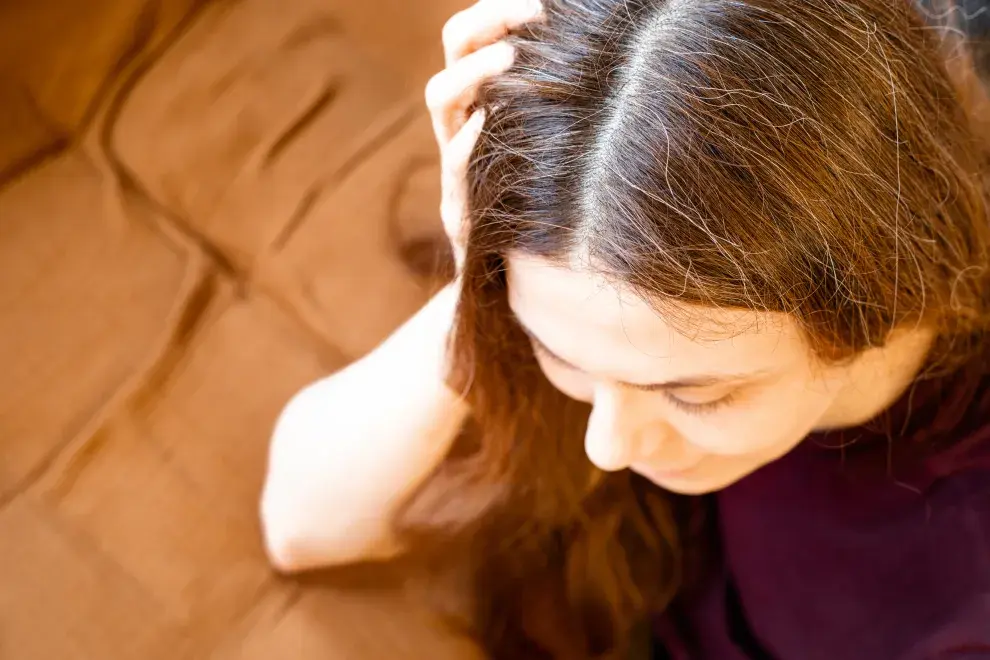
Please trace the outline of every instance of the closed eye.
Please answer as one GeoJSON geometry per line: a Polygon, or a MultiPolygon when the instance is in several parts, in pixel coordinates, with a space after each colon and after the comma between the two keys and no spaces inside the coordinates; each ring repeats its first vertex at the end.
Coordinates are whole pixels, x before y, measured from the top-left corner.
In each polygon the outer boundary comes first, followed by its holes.
{"type": "MultiPolygon", "coordinates": [[[[735,402],[738,391],[748,385],[769,374],[769,370],[758,370],[750,373],[740,374],[721,374],[699,375],[648,385],[624,382],[620,384],[626,387],[648,392],[660,392],[675,406],[689,413],[698,414],[710,413],[735,402]],[[734,391],[715,400],[703,403],[694,403],[678,397],[672,393],[679,390],[704,388],[717,387],[722,388],[733,387],[734,391]]],[[[552,363],[557,367],[584,374],[582,370],[559,356],[552,351],[516,317],[517,325],[529,338],[535,355],[552,363]]]]}
{"type": "MultiPolygon", "coordinates": [[[[678,397],[673,393],[672,388],[660,388],[656,386],[630,386],[636,389],[654,392],[659,391],[677,408],[691,414],[698,415],[709,414],[731,404],[735,399],[735,393],[730,393],[718,399],[709,402],[699,403],[690,402],[678,397]]],[[[578,372],[577,368],[557,356],[544,347],[539,341],[531,341],[535,354],[549,361],[562,368],[578,372]]]]}
{"type": "Polygon", "coordinates": [[[713,401],[702,403],[692,403],[679,398],[669,391],[665,391],[664,394],[670,403],[676,407],[690,414],[698,415],[709,414],[714,412],[724,407],[732,404],[735,399],[735,393],[731,393],[713,401]]]}

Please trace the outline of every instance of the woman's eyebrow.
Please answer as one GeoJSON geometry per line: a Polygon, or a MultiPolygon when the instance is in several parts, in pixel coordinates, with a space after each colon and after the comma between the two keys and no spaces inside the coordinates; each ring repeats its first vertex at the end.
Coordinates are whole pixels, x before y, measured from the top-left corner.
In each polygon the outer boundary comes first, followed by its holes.
{"type": "MultiPolygon", "coordinates": [[[[621,385],[631,388],[644,391],[665,391],[679,389],[701,388],[717,385],[733,384],[751,380],[767,374],[768,370],[760,370],[749,373],[729,374],[702,374],[654,384],[641,384],[625,382],[620,382],[621,385]]],[[[579,371],[583,370],[556,354],[543,342],[513,313],[514,318],[518,326],[537,348],[548,357],[569,368],[579,371]]]]}
{"type": "Polygon", "coordinates": [[[517,319],[517,322],[524,333],[537,348],[547,356],[565,366],[578,371],[582,371],[580,368],[561,357],[554,352],[531,331],[517,319]]]}

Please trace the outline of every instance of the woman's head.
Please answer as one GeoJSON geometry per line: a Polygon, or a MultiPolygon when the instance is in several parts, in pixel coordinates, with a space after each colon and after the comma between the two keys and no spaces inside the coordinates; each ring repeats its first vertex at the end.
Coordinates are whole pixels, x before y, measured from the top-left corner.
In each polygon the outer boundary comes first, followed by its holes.
{"type": "MultiPolygon", "coordinates": [[[[591,650],[609,648],[643,610],[663,605],[682,574],[677,548],[684,544],[683,521],[643,479],[625,470],[602,476],[587,459],[608,471],[629,466],[671,490],[692,494],[720,488],[785,452],[813,428],[863,421],[866,400],[881,401],[924,360],[948,368],[965,359],[987,322],[988,232],[982,152],[973,141],[939,58],[936,38],[901,0],[546,0],[547,20],[511,38],[518,48],[515,68],[481,90],[488,119],[470,170],[471,221],[459,314],[453,338],[454,382],[464,390],[479,423],[478,442],[447,462],[425,490],[454,487],[488,515],[481,538],[501,541],[484,549],[497,573],[525,578],[526,560],[499,553],[524,546],[531,566],[564,565],[563,595],[591,650]]],[[[488,586],[500,594],[510,581],[492,578],[488,586]]]]}
{"type": "Polygon", "coordinates": [[[553,385],[567,396],[593,405],[584,441],[587,457],[601,470],[614,471],[629,468],[674,493],[697,494],[718,490],[787,453],[813,429],[851,425],[868,420],[894,400],[918,370],[932,339],[926,330],[903,331],[883,348],[874,349],[837,364],[824,363],[812,353],[802,330],[788,314],[732,309],[694,309],[692,334],[669,321],[636,292],[576,264],[563,267],[516,252],[507,259],[509,303],[517,323],[526,330],[543,373],[553,385]]]}
{"type": "MultiPolygon", "coordinates": [[[[980,328],[986,311],[987,219],[970,135],[927,36],[905,2],[816,0],[810,2],[689,0],[609,2],[550,3],[548,22],[520,42],[517,68],[489,87],[483,101],[492,112],[476,156],[466,304],[506,295],[516,320],[527,329],[544,372],[564,393],[594,405],[587,441],[589,457],[605,470],[632,467],[675,491],[697,492],[719,488],[789,450],[813,428],[865,421],[879,385],[862,379],[904,358],[901,346],[926,351],[919,328],[957,341],[980,328]],[[852,390],[867,387],[860,402],[850,400],[852,390]],[[691,467],[679,476],[661,473],[691,467]]],[[[478,351],[498,351],[504,336],[491,336],[481,318],[470,341],[478,351]]],[[[940,342],[942,361],[960,353],[958,344],[940,342]]]]}

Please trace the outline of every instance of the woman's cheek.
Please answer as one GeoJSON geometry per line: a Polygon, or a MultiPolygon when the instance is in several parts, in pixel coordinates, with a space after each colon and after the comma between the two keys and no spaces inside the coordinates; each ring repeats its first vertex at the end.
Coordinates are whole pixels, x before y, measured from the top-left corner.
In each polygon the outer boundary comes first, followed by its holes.
{"type": "Polygon", "coordinates": [[[570,398],[588,403],[592,403],[593,392],[592,380],[580,373],[538,358],[538,362],[547,380],[558,390],[570,398]]]}
{"type": "Polygon", "coordinates": [[[703,423],[699,420],[690,420],[685,423],[679,423],[675,427],[681,436],[691,445],[709,454],[724,456],[739,456],[749,454],[761,444],[762,434],[753,434],[751,428],[743,421],[738,421],[734,424],[727,425],[716,422],[703,423]]]}

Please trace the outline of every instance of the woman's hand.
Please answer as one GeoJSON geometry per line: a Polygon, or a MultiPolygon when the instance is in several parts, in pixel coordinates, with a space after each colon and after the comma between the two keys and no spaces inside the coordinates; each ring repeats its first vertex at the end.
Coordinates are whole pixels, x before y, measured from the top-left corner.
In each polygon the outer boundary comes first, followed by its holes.
{"type": "Polygon", "coordinates": [[[441,217],[452,246],[458,273],[462,265],[467,234],[467,190],[466,175],[471,155],[485,121],[484,109],[479,109],[467,116],[476,99],[478,88],[486,79],[506,71],[514,61],[514,49],[503,40],[509,30],[539,19],[543,13],[542,5],[536,0],[480,0],[475,5],[453,16],[444,27],[442,35],[447,67],[431,79],[426,88],[426,99],[441,154],[442,184],[441,217]]]}

